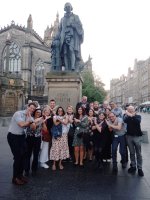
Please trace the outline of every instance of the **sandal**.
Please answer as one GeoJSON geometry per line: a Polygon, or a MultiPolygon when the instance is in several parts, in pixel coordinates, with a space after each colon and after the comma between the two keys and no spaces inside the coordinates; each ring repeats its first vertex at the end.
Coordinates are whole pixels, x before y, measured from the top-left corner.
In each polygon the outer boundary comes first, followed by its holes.
{"type": "Polygon", "coordinates": [[[79,166],[82,167],[85,165],[82,163],[80,163],[79,166]]]}
{"type": "Polygon", "coordinates": [[[75,162],[74,165],[74,166],[78,166],[79,164],[75,162]]]}
{"type": "Polygon", "coordinates": [[[52,170],[55,171],[56,169],[56,165],[52,165],[52,170]]]}
{"type": "Polygon", "coordinates": [[[59,169],[62,170],[64,169],[63,165],[59,165],[59,169]]]}

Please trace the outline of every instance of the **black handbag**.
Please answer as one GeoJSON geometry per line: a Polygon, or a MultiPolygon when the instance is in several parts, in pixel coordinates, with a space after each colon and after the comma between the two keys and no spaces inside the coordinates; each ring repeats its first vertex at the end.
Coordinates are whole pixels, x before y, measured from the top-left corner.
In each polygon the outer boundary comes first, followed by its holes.
{"type": "Polygon", "coordinates": [[[83,136],[81,137],[83,137],[83,141],[84,145],[88,145],[88,144],[90,141],[90,136],[89,132],[84,132],[83,136]]]}
{"type": "Polygon", "coordinates": [[[68,133],[68,137],[73,137],[75,132],[75,128],[73,124],[70,124],[70,127],[68,133]]]}
{"type": "Polygon", "coordinates": [[[77,137],[81,139],[83,137],[84,133],[85,132],[79,132],[77,135],[77,137]]]}

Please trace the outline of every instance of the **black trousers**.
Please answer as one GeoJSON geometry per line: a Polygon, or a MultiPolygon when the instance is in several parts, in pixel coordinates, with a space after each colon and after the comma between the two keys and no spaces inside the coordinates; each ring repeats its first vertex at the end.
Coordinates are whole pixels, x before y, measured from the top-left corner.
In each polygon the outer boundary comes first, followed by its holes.
{"type": "Polygon", "coordinates": [[[73,136],[72,135],[68,135],[68,142],[69,152],[71,159],[75,160],[74,159],[74,147],[72,146],[73,140],[73,136]]]}
{"type": "Polygon", "coordinates": [[[104,157],[105,149],[107,142],[107,138],[105,134],[103,133],[100,134],[97,130],[97,132],[95,132],[93,136],[94,152],[96,160],[96,161],[100,163],[100,162],[102,163],[104,157]]]}
{"type": "Polygon", "coordinates": [[[25,158],[25,163],[24,168],[25,172],[29,172],[30,170],[30,163],[32,152],[33,154],[33,158],[31,167],[32,171],[37,171],[38,165],[38,159],[40,150],[41,142],[41,137],[28,136],[26,139],[27,149],[26,155],[25,158]]]}
{"type": "Polygon", "coordinates": [[[7,136],[8,143],[9,145],[11,150],[14,157],[13,170],[13,178],[19,178],[23,175],[24,161],[25,157],[26,147],[25,135],[15,135],[9,132],[7,136]]]}

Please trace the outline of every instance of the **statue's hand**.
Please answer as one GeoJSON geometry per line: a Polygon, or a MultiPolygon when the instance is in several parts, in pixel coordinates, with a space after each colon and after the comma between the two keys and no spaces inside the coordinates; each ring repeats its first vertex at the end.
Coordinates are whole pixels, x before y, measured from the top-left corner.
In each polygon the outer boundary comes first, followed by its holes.
{"type": "Polygon", "coordinates": [[[68,27],[72,26],[71,25],[70,21],[68,21],[66,25],[68,27]]]}
{"type": "Polygon", "coordinates": [[[75,23],[73,23],[70,25],[74,28],[76,28],[76,27],[75,23]]]}

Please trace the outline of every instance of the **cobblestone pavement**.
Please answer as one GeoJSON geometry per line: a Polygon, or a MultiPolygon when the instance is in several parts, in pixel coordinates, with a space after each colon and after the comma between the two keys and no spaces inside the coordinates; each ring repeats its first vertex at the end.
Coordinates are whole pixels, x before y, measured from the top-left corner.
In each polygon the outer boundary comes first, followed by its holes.
{"type": "MultiPolygon", "coordinates": [[[[11,183],[12,173],[12,155],[8,146],[6,138],[7,134],[7,127],[0,127],[0,199],[5,200],[47,200],[111,200],[150,200],[150,175],[149,171],[150,165],[150,143],[142,143],[143,159],[143,168],[145,175],[144,177],[139,177],[136,173],[135,175],[131,175],[127,173],[127,169],[123,170],[119,161],[118,164],[119,168],[118,175],[114,175],[111,171],[112,167],[111,163],[105,165],[103,172],[94,169],[93,163],[86,161],[84,169],[73,167],[72,163],[64,162],[65,169],[61,171],[59,170],[54,172],[50,169],[39,169],[38,175],[35,177],[30,176],[29,184],[22,186],[16,186],[11,183]]],[[[142,114],[142,130],[148,131],[148,135],[150,136],[150,114],[142,114]]],[[[121,159],[118,156],[118,161],[121,159]]],[[[49,164],[51,168],[51,163],[49,163],[49,164]]]]}

